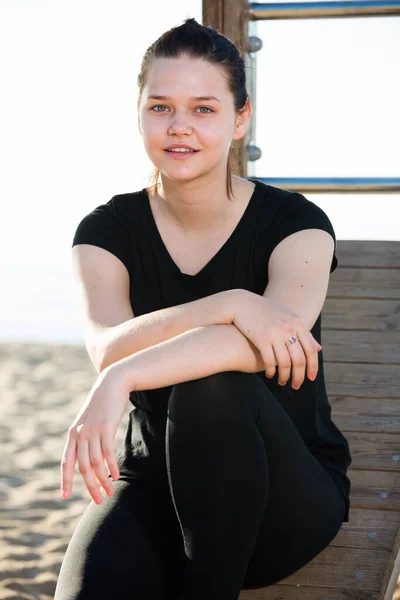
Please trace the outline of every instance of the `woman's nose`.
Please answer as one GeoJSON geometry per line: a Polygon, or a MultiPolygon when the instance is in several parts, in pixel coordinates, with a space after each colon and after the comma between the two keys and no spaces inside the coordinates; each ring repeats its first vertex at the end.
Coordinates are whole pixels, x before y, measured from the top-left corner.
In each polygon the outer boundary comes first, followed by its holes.
{"type": "Polygon", "coordinates": [[[180,114],[175,115],[169,127],[169,132],[172,133],[187,133],[191,128],[190,124],[189,124],[187,115],[181,114],[180,114]]]}

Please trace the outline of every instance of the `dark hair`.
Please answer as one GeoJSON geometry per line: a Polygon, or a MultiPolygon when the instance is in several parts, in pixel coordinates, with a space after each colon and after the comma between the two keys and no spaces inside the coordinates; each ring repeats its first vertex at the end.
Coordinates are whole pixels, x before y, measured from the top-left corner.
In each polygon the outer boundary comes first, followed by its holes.
{"type": "MultiPolygon", "coordinates": [[[[187,18],[184,23],[165,32],[148,48],[142,60],[141,69],[137,81],[139,88],[139,97],[141,97],[145,83],[148,70],[152,59],[159,58],[177,58],[183,55],[195,58],[200,58],[214,64],[221,65],[225,70],[227,78],[228,88],[233,95],[236,112],[241,112],[245,107],[249,99],[246,87],[246,78],[244,61],[237,46],[227,37],[215,29],[200,24],[193,18],[187,18]]],[[[238,172],[237,150],[234,139],[231,145],[228,158],[226,189],[230,199],[232,191],[232,173],[238,172]]],[[[151,193],[155,192],[160,174],[159,170],[155,169],[147,189],[151,193]]]]}

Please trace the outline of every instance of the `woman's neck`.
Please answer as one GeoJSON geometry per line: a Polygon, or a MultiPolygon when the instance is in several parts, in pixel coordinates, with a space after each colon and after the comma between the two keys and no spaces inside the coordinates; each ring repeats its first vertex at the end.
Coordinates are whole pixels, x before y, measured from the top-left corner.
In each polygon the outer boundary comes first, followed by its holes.
{"type": "Polygon", "coordinates": [[[240,202],[241,195],[248,180],[232,175],[233,201],[228,198],[226,191],[226,181],[210,182],[199,187],[190,182],[186,185],[168,181],[159,183],[155,196],[160,211],[163,216],[173,222],[181,229],[189,231],[217,228],[227,221],[236,211],[240,202]]]}

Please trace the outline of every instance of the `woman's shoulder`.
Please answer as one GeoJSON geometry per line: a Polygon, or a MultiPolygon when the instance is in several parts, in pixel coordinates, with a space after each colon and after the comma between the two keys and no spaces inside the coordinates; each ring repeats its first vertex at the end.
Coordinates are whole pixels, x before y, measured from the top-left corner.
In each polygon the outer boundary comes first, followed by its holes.
{"type": "Polygon", "coordinates": [[[265,198],[275,201],[280,204],[283,202],[289,203],[291,202],[295,203],[301,201],[307,201],[304,195],[299,192],[295,190],[291,190],[281,187],[274,186],[256,178],[251,179],[256,185],[259,191],[264,194],[265,198]]]}
{"type": "Polygon", "coordinates": [[[125,207],[129,208],[130,207],[135,206],[145,198],[147,194],[147,188],[142,188],[142,189],[130,192],[118,193],[111,197],[111,199],[106,204],[113,207],[125,207]]]}
{"type": "Polygon", "coordinates": [[[255,179],[256,184],[258,191],[259,203],[261,207],[261,211],[268,223],[279,221],[279,222],[296,217],[300,214],[304,216],[308,215],[313,216],[326,216],[323,210],[316,204],[304,196],[301,192],[294,190],[290,190],[268,184],[259,180],[255,179]]]}
{"type": "Polygon", "coordinates": [[[97,205],[82,217],[77,226],[73,240],[73,245],[80,243],[92,243],[87,240],[103,236],[117,237],[131,235],[135,225],[138,221],[138,209],[145,198],[145,190],[137,190],[139,191],[115,194],[109,200],[97,205]]]}

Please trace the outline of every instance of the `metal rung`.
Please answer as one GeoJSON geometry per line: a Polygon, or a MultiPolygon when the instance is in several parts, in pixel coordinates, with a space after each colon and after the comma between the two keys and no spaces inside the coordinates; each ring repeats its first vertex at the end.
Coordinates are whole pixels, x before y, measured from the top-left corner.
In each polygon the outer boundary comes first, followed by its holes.
{"type": "Polygon", "coordinates": [[[389,16],[396,16],[400,15],[400,0],[375,1],[365,0],[352,0],[350,1],[315,2],[283,3],[249,3],[249,20],[294,19],[325,18],[364,17],[389,16]]]}
{"type": "Polygon", "coordinates": [[[400,178],[265,178],[254,175],[250,179],[256,179],[266,184],[290,190],[308,193],[313,192],[334,193],[338,192],[353,193],[400,193],[400,178]]]}

